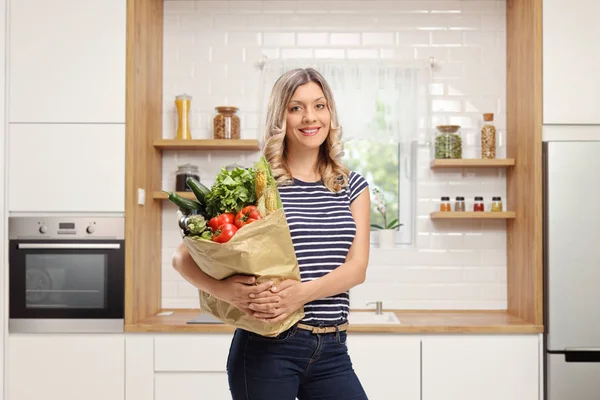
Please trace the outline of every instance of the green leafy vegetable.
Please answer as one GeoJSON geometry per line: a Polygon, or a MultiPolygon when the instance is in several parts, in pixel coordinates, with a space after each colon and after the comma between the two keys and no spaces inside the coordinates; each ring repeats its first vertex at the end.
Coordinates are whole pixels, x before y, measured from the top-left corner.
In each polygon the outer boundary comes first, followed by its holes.
{"type": "Polygon", "coordinates": [[[218,215],[222,213],[237,213],[243,208],[248,205],[252,205],[256,203],[255,185],[255,172],[253,168],[246,168],[237,167],[231,171],[223,167],[220,172],[216,177],[216,181],[211,188],[210,193],[206,194],[207,210],[210,218],[218,215]]]}

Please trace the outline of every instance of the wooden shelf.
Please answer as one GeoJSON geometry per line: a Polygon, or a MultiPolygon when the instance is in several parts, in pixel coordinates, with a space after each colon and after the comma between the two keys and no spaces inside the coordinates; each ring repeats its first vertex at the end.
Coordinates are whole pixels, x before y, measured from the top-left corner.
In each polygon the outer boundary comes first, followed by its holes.
{"type": "MultiPolygon", "coordinates": [[[[156,191],[152,192],[152,198],[155,199],[164,199],[164,200],[168,199],[168,195],[165,193],[161,191],[156,191]]],[[[196,198],[193,192],[189,192],[185,191],[187,192],[175,192],[179,195],[184,198],[192,200],[196,200],[196,198]]]]}
{"type": "Polygon", "coordinates": [[[250,139],[224,139],[220,140],[216,139],[185,140],[165,139],[158,139],[154,141],[154,147],[163,150],[242,150],[255,151],[260,150],[260,145],[258,140],[250,139]]]}
{"type": "Polygon", "coordinates": [[[510,167],[515,165],[515,159],[435,159],[431,161],[431,168],[445,168],[478,167],[478,168],[483,167],[487,168],[500,167],[510,167]]]}
{"type": "Polygon", "coordinates": [[[514,219],[516,215],[514,211],[502,212],[441,212],[433,212],[429,215],[431,219],[514,219]]]}

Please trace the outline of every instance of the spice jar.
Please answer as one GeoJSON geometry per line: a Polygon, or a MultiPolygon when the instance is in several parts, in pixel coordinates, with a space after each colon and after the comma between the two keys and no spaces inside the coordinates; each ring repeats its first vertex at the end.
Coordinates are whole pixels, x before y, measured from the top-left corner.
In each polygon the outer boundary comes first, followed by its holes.
{"type": "Polygon", "coordinates": [[[450,198],[446,196],[443,196],[442,198],[441,196],[440,211],[445,212],[450,212],[451,210],[450,202],[450,198]]]}
{"type": "Polygon", "coordinates": [[[190,105],[192,97],[186,94],[176,96],[175,103],[177,109],[178,121],[177,131],[176,135],[176,139],[182,140],[183,139],[191,139],[191,135],[189,121],[189,117],[190,105]]]}
{"type": "Polygon", "coordinates": [[[465,207],[465,202],[464,197],[460,196],[457,196],[455,202],[454,211],[457,212],[465,212],[466,208],[465,207]]]}
{"type": "Polygon", "coordinates": [[[178,166],[178,169],[176,173],[176,186],[175,191],[191,191],[186,182],[188,177],[192,177],[200,182],[200,179],[198,171],[198,167],[189,163],[187,163],[182,165],[178,166]]]}
{"type": "Polygon", "coordinates": [[[481,158],[486,159],[492,159],[496,158],[496,130],[495,126],[493,122],[494,114],[492,113],[487,113],[483,114],[484,121],[485,121],[481,131],[481,158]]]}
{"type": "Polygon", "coordinates": [[[213,135],[215,139],[240,139],[240,117],[237,115],[238,107],[222,106],[219,107],[214,107],[217,112],[214,118],[213,123],[213,129],[214,127],[213,135]]]}
{"type": "Polygon", "coordinates": [[[492,200],[491,211],[494,212],[501,212],[503,211],[503,207],[501,199],[501,197],[493,197],[492,200]]]}
{"type": "Polygon", "coordinates": [[[462,159],[462,139],[460,131],[460,126],[456,125],[440,125],[436,127],[435,148],[435,159],[462,159]]]}
{"type": "Polygon", "coordinates": [[[484,210],[484,208],[483,197],[477,196],[474,198],[474,202],[473,211],[476,212],[483,212],[484,210]]]}

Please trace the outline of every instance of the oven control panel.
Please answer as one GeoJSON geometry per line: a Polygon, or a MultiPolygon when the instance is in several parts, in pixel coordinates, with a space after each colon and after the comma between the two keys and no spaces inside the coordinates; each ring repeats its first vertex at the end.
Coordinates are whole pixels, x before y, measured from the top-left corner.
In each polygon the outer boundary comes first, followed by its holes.
{"type": "Polygon", "coordinates": [[[35,239],[39,238],[62,239],[107,239],[124,240],[125,231],[124,226],[125,221],[123,217],[38,217],[9,217],[9,239],[35,239]]]}

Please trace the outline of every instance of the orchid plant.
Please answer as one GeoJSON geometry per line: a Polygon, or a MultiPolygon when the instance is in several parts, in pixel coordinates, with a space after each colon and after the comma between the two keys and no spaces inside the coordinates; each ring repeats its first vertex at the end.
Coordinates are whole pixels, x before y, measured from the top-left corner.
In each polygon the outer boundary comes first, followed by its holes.
{"type": "Polygon", "coordinates": [[[371,228],[382,229],[380,230],[386,229],[393,230],[398,228],[404,224],[400,223],[398,217],[387,223],[387,208],[383,194],[378,188],[374,188],[373,193],[374,203],[377,211],[382,215],[383,219],[383,226],[376,224],[371,224],[371,228]]]}

